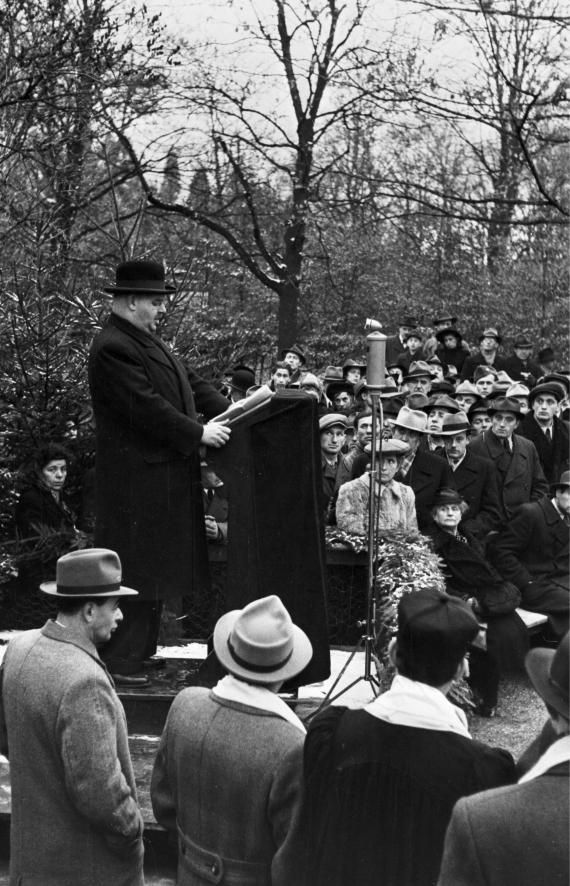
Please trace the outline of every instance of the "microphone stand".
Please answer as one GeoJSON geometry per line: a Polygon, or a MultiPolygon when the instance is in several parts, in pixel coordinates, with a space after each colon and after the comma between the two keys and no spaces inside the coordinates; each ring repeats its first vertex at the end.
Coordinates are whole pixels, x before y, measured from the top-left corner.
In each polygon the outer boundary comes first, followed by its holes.
{"type": "Polygon", "coordinates": [[[377,566],[376,543],[380,505],[380,496],[377,491],[377,479],[379,482],[379,468],[381,469],[383,413],[379,390],[369,390],[371,398],[372,421],[371,460],[369,477],[368,522],[367,604],[366,619],[356,623],[364,631],[324,698],[315,710],[304,719],[307,723],[328,704],[333,702],[362,681],[369,683],[376,698],[380,693],[380,682],[372,672],[373,649],[375,638],[374,632],[376,615],[375,579],[377,566]],[[335,690],[356,654],[362,647],[364,651],[364,674],[356,678],[333,695],[335,690]]]}

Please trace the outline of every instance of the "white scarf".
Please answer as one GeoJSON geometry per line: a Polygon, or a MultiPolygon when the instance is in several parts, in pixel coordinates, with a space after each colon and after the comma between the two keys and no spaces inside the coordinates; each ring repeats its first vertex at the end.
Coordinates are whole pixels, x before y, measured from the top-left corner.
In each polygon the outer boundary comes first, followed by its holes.
{"type": "Polygon", "coordinates": [[[542,775],[552,768],[562,763],[570,760],[570,735],[566,735],[558,739],[549,747],[532,768],[519,779],[519,783],[523,783],[529,781],[542,775]]]}
{"type": "Polygon", "coordinates": [[[468,728],[467,719],[463,711],[454,705],[436,688],[420,682],[411,680],[401,675],[396,675],[389,690],[377,698],[364,708],[365,711],[383,721],[394,724],[439,731],[452,732],[467,738],[471,738],[468,728]]]}
{"type": "Polygon", "coordinates": [[[217,697],[236,702],[270,712],[286,720],[305,735],[306,730],[302,722],[287,704],[274,692],[266,688],[249,684],[237,679],[230,674],[222,678],[212,690],[217,697]]]}

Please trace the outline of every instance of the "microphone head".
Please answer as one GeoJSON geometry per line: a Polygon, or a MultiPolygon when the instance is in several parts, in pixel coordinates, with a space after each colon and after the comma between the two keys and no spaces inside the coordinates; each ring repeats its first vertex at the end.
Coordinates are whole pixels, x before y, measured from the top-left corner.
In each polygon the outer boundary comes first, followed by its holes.
{"type": "Polygon", "coordinates": [[[367,318],[365,322],[364,330],[367,332],[378,331],[382,328],[382,324],[378,321],[371,318],[367,318]]]}

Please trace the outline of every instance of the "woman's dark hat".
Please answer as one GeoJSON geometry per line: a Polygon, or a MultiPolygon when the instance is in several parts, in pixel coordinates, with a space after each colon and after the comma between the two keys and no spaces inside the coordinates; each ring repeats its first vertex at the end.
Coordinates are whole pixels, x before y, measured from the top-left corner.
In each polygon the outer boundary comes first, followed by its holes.
{"type": "Polygon", "coordinates": [[[525,666],[530,679],[536,691],[547,705],[553,708],[565,718],[569,719],[569,683],[570,663],[569,659],[570,633],[566,633],[556,650],[538,647],[531,650],[527,655],[525,661],[525,666]]]}
{"type": "Polygon", "coordinates": [[[432,504],[433,507],[441,507],[447,505],[459,505],[463,503],[463,499],[457,491],[451,488],[443,487],[434,496],[432,504]]]}
{"type": "Polygon", "coordinates": [[[291,678],[303,670],[312,658],[312,645],[306,634],[293,623],[289,614],[279,597],[272,595],[252,602],[242,609],[228,612],[219,619],[214,629],[213,640],[214,650],[221,664],[232,674],[256,683],[273,683],[291,678]]]}
{"type": "Polygon", "coordinates": [[[49,595],[68,599],[79,598],[99,598],[130,596],[139,594],[136,590],[122,586],[122,570],[120,560],[115,551],[101,548],[93,548],[73,551],[59,558],[56,565],[56,581],[40,583],[40,590],[49,595]]]}
{"type": "Polygon", "coordinates": [[[332,400],[339,392],[345,392],[354,397],[354,384],[343,380],[340,380],[329,383],[326,388],[326,396],[332,400]]]}
{"type": "Polygon", "coordinates": [[[164,266],[158,262],[143,260],[132,260],[120,263],[116,270],[116,285],[104,288],[104,292],[115,295],[123,295],[127,294],[136,295],[165,295],[175,291],[175,287],[165,283],[165,273],[164,266]]]}
{"type": "Polygon", "coordinates": [[[462,334],[458,330],[453,327],[449,326],[442,329],[437,332],[435,336],[438,341],[443,344],[443,341],[446,336],[453,335],[456,339],[459,345],[463,339],[462,334]]]}
{"type": "Polygon", "coordinates": [[[484,413],[486,416],[488,413],[489,405],[489,401],[484,398],[479,398],[479,400],[470,406],[467,413],[470,420],[472,420],[473,416],[476,414],[484,413]]]}

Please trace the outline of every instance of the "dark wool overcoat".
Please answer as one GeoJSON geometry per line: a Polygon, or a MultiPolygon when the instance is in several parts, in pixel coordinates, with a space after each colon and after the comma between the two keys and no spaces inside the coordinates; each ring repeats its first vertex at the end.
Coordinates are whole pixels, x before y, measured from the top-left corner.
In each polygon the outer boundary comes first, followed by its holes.
{"type": "Polygon", "coordinates": [[[93,342],[89,359],[89,381],[96,423],[96,509],[95,544],[118,551],[123,567],[123,582],[138,590],[142,599],[152,600],[185,595],[208,584],[208,566],[198,448],[202,435],[202,427],[196,416],[199,410],[208,420],[228,408],[228,402],[215,388],[183,365],[157,337],[140,330],[116,315],[111,316],[106,326],[93,342]]]}
{"type": "Polygon", "coordinates": [[[519,434],[534,443],[546,478],[549,483],[559,482],[561,473],[569,469],[570,447],[570,435],[567,423],[556,417],[553,421],[552,434],[552,441],[548,440],[531,411],[522,420],[518,429],[519,434]]]}
{"type": "Polygon", "coordinates": [[[508,456],[501,442],[489,429],[471,441],[469,448],[474,454],[492,461],[497,470],[500,500],[504,518],[510,519],[522,504],[532,501],[536,501],[548,493],[548,486],[534,444],[525,438],[516,434],[512,436],[513,446],[512,456],[508,456]]]}

